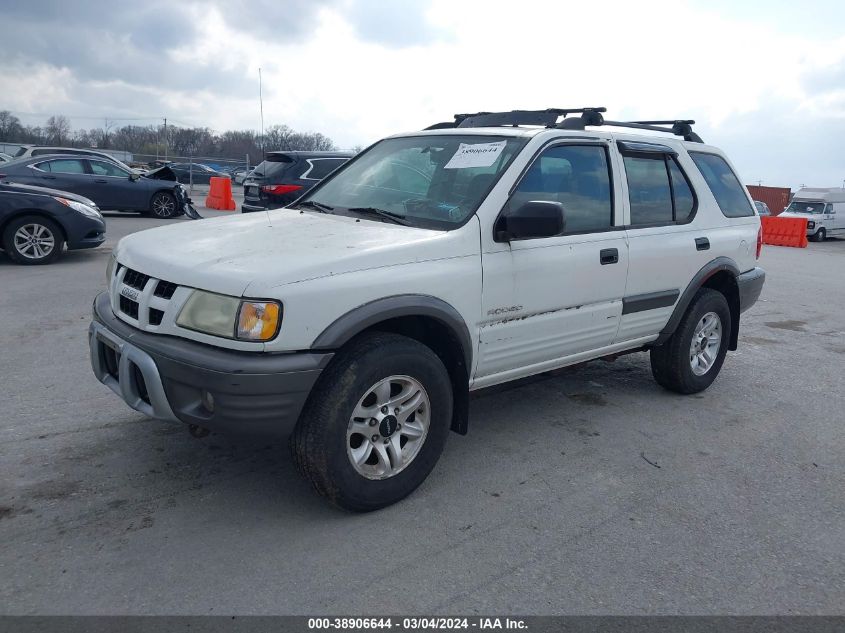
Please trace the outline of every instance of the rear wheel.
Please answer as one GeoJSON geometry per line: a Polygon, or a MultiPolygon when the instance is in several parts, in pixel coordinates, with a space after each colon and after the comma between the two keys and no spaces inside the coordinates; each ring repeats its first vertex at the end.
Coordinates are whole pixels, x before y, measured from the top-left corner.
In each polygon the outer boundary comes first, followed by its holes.
{"type": "Polygon", "coordinates": [[[438,356],[426,346],[410,338],[389,333],[374,333],[362,336],[343,349],[324,372],[314,389],[291,438],[291,450],[297,466],[319,494],[342,508],[354,511],[370,511],[395,503],[414,491],[430,473],[441,454],[450,426],[452,411],[452,392],[448,373],[438,356]]]}
{"type": "Polygon", "coordinates": [[[11,259],[19,264],[28,265],[36,265],[52,263],[61,255],[64,244],[64,238],[60,228],[54,221],[38,216],[25,216],[11,221],[4,230],[2,238],[4,248],[11,259]]]}
{"type": "Polygon", "coordinates": [[[150,212],[153,216],[166,219],[175,217],[178,213],[176,200],[174,195],[168,192],[157,192],[152,198],[150,206],[150,212]]]}
{"type": "Polygon", "coordinates": [[[713,289],[703,288],[696,294],[673,335],[664,344],[652,349],[650,355],[652,372],[655,379],[664,388],[683,394],[697,393],[709,387],[718,374],[724,361],[731,336],[731,314],[725,295],[713,289]]]}

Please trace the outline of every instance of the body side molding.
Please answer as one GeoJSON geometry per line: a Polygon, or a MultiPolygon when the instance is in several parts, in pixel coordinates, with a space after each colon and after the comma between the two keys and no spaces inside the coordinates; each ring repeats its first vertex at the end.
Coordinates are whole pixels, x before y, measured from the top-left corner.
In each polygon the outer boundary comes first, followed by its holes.
{"type": "Polygon", "coordinates": [[[680,294],[680,290],[669,290],[623,297],[623,304],[622,315],[672,306],[675,302],[680,294]]]}

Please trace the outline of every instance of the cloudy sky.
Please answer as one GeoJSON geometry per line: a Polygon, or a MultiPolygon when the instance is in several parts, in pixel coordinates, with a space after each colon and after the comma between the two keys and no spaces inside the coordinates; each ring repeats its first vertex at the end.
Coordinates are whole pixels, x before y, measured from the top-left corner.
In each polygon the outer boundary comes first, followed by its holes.
{"type": "Polygon", "coordinates": [[[41,123],[51,114],[70,115],[74,127],[95,127],[105,118],[143,124],[161,121],[226,129],[259,128],[258,67],[262,68],[265,124],[285,123],[296,129],[323,132],[343,147],[367,144],[383,136],[450,119],[455,112],[603,105],[609,118],[695,118],[703,139],[728,151],[748,184],[838,186],[845,180],[845,3],[838,1],[716,0],[611,2],[424,0],[209,0],[120,2],[93,0],[0,0],[0,109],[10,109],[26,123],[41,123]]]}

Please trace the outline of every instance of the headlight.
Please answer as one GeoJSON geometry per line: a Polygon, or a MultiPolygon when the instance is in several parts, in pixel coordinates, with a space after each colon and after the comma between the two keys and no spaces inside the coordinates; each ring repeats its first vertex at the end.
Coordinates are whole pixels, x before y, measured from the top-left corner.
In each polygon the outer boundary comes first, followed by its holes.
{"type": "Polygon", "coordinates": [[[67,206],[81,213],[90,217],[102,218],[101,213],[95,208],[79,202],[56,196],[54,199],[67,206]]]}
{"type": "Polygon", "coordinates": [[[807,224],[807,228],[811,228],[809,229],[815,228],[815,222],[813,221],[808,221],[807,224]]]}
{"type": "Polygon", "coordinates": [[[280,325],[281,307],[278,303],[267,301],[249,301],[199,290],[195,290],[186,302],[176,320],[176,325],[216,336],[253,341],[267,341],[276,336],[280,325]]]}

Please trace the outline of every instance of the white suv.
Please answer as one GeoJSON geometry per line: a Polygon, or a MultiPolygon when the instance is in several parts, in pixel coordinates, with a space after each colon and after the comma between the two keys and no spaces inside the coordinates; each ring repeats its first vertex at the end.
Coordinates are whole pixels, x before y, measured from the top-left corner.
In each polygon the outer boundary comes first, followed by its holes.
{"type": "Polygon", "coordinates": [[[758,298],[766,274],[755,266],[761,246],[760,223],[751,200],[722,152],[701,142],[688,122],[604,122],[601,108],[456,115],[454,122],[388,138],[365,150],[286,209],[146,230],[120,240],[108,271],[109,290],[96,298],[89,342],[94,373],[133,408],[151,417],[187,423],[196,436],[214,430],[291,435],[291,448],[298,466],[319,493],[348,510],[371,510],[391,504],[412,492],[434,468],[449,431],[467,433],[470,391],[581,362],[631,352],[650,351],[653,376],[665,388],[687,395],[707,388],[716,377],[729,349],[736,349],[740,316],[758,298]],[[608,126],[669,132],[666,137],[610,132],[608,126]]]}

